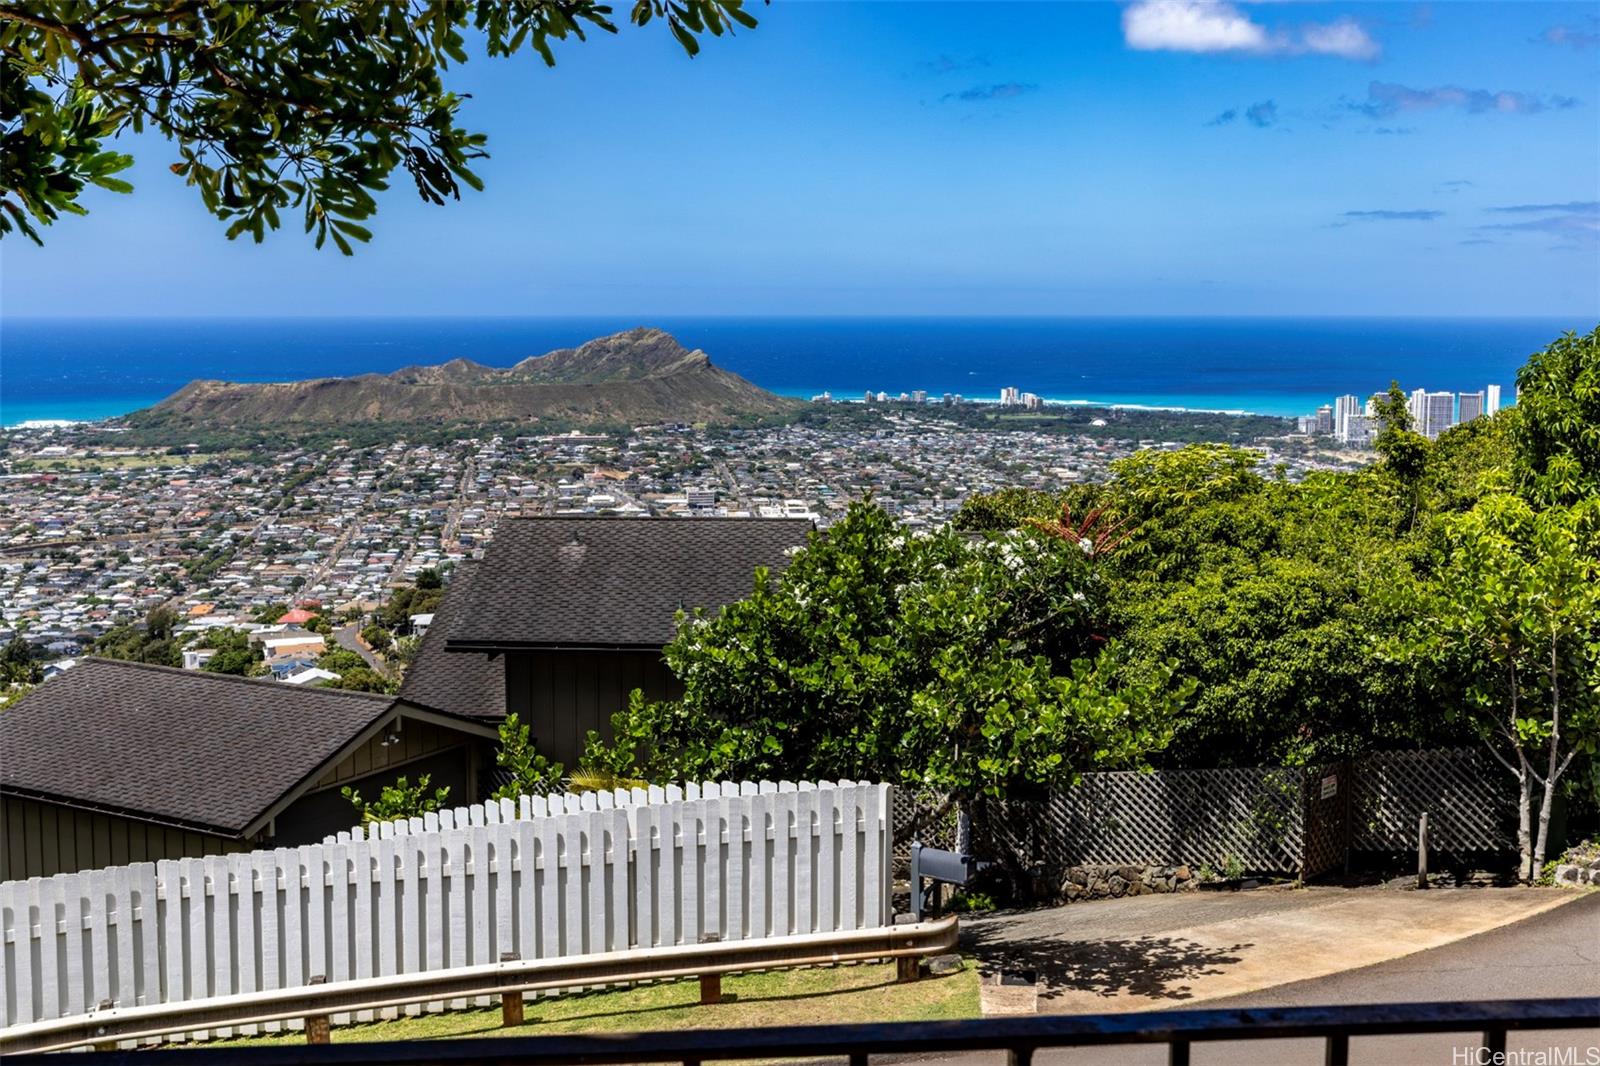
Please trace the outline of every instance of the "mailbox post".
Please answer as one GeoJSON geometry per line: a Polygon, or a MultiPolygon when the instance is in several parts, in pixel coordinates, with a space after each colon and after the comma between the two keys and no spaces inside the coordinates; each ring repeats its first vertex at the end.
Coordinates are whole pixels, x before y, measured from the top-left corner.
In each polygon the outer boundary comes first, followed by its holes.
{"type": "Polygon", "coordinates": [[[976,874],[990,865],[969,854],[924,846],[919,842],[913,842],[911,849],[911,907],[913,919],[920,922],[924,917],[925,903],[923,882],[948,883],[963,887],[971,883],[976,874]]]}

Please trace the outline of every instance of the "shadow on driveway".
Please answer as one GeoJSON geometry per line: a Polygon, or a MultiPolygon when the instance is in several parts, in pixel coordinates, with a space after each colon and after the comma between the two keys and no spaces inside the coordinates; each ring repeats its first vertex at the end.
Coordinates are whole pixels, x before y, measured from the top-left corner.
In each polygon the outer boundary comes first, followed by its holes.
{"type": "Polygon", "coordinates": [[[1212,948],[1181,937],[1159,936],[1083,941],[1054,937],[1018,938],[1007,935],[1003,923],[991,922],[963,930],[962,951],[978,958],[980,971],[987,977],[999,972],[1034,972],[1037,976],[1038,997],[1043,1001],[1072,993],[1087,993],[1107,997],[1129,994],[1154,1000],[1185,1000],[1193,997],[1193,981],[1227,972],[1225,968],[1242,960],[1240,952],[1254,946],[1245,942],[1226,948],[1212,948]]]}

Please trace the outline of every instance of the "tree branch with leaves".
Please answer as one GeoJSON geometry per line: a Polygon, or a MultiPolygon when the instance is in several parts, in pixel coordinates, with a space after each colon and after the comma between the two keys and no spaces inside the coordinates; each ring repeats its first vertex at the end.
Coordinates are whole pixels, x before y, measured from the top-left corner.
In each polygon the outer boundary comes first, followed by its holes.
{"type": "MultiPolygon", "coordinates": [[[[396,169],[407,173],[423,201],[441,205],[483,185],[471,167],[486,154],[486,136],[458,124],[463,97],[445,86],[450,65],[467,63],[469,35],[493,58],[532,52],[553,66],[554,44],[596,30],[617,33],[611,6],[591,0],[343,0],[315,5],[211,0],[187,4],[43,0],[27,4],[0,4],[0,236],[16,232],[42,243],[40,230],[66,214],[84,214],[82,195],[90,185],[125,193],[131,156],[110,146],[120,134],[151,129],[176,144],[178,158],[169,168],[196,190],[206,210],[227,223],[229,239],[248,234],[258,243],[293,210],[320,248],[329,240],[345,255],[372,236],[365,224],[396,169]]],[[[635,0],[627,19],[639,27],[659,20],[689,56],[699,52],[701,35],[721,36],[756,24],[741,0],[635,0]]]]}

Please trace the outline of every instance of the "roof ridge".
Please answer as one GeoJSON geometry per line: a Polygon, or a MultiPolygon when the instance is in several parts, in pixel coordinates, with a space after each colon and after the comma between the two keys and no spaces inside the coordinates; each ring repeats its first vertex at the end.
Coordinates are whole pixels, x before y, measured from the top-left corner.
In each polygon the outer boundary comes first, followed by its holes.
{"type": "MultiPolygon", "coordinates": [[[[84,656],[79,659],[80,666],[86,664],[102,664],[184,676],[201,680],[237,683],[269,687],[275,690],[283,690],[281,682],[265,678],[252,678],[201,670],[190,670],[178,667],[98,656],[84,656]]],[[[315,693],[320,697],[340,697],[393,702],[396,697],[387,694],[335,689],[308,689],[300,688],[300,692],[315,693]]]]}

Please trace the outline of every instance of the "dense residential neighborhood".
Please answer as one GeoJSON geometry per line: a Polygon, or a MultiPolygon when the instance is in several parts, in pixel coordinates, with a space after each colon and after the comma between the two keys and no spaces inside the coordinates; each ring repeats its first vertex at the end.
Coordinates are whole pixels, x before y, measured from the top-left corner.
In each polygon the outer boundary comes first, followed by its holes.
{"type": "MultiPolygon", "coordinates": [[[[421,573],[480,556],[504,518],[526,515],[801,518],[825,528],[852,501],[870,496],[909,528],[936,528],[949,520],[967,496],[1006,486],[1045,489],[1104,479],[1110,462],[1161,441],[1079,436],[1033,429],[999,430],[956,424],[936,410],[894,406],[812,424],[802,421],[766,429],[710,429],[681,425],[643,427],[623,436],[581,433],[457,440],[442,444],[263,448],[221,453],[122,445],[116,435],[65,427],[9,430],[0,478],[0,644],[19,634],[46,663],[76,657],[107,632],[164,605],[178,612],[180,632],[189,642],[214,629],[255,629],[261,610],[294,604],[341,620],[371,611],[421,573]]],[[[1276,454],[1269,444],[1263,466],[1283,463],[1288,477],[1321,467],[1345,468],[1363,460],[1356,454],[1276,454]]],[[[269,657],[308,666],[315,655],[292,657],[293,643],[268,644],[269,657]]],[[[420,617],[399,628],[419,636],[428,622],[420,617]]]]}

